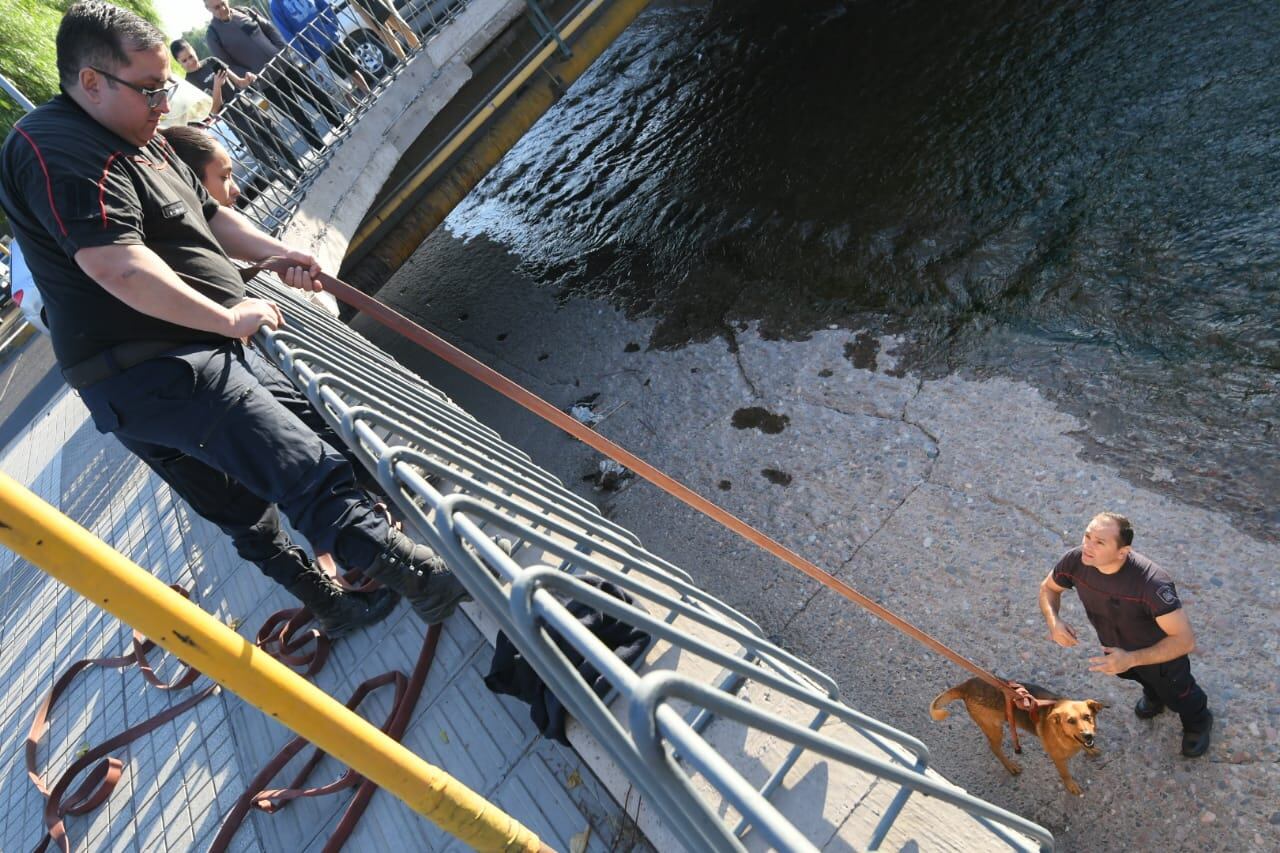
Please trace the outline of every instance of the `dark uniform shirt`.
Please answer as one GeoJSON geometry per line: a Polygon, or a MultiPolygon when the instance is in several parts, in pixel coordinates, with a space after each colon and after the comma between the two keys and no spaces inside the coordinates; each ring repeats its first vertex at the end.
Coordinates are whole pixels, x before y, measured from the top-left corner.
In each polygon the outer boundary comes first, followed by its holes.
{"type": "Polygon", "coordinates": [[[1151,560],[1131,551],[1119,571],[1108,575],[1082,563],[1082,549],[1076,548],[1066,554],[1053,569],[1053,581],[1063,588],[1075,588],[1089,618],[1103,645],[1131,651],[1150,647],[1167,636],[1156,622],[1156,618],[1179,609],[1181,604],[1174,585],[1168,574],[1151,560]]]}
{"type": "MultiPolygon", "coordinates": [[[[227,64],[216,57],[208,57],[202,60],[197,69],[186,74],[186,80],[193,85],[211,95],[214,95],[214,76],[218,71],[229,70],[227,64]]],[[[228,79],[222,86],[222,97],[224,106],[231,103],[239,92],[228,79]]]]}
{"type": "Polygon", "coordinates": [[[80,249],[108,245],[145,245],[167,263],[187,284],[215,302],[228,307],[244,299],[245,289],[237,270],[218,244],[207,221],[220,209],[188,167],[180,161],[160,134],[141,148],[128,143],[92,119],[68,96],[62,93],[20,120],[0,150],[0,199],[26,255],[27,262],[45,300],[53,348],[60,365],[67,368],[118,344],[134,341],[224,342],[223,336],[175,325],[136,311],[106,291],[80,269],[73,257],[80,249]]]}

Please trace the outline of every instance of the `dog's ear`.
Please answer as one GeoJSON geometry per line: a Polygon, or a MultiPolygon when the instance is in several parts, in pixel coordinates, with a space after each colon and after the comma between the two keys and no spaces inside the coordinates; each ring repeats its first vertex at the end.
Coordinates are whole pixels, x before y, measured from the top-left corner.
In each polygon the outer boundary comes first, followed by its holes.
{"type": "Polygon", "coordinates": [[[1097,700],[1091,699],[1086,701],[1086,704],[1095,715],[1099,711],[1110,707],[1110,703],[1097,700]]]}

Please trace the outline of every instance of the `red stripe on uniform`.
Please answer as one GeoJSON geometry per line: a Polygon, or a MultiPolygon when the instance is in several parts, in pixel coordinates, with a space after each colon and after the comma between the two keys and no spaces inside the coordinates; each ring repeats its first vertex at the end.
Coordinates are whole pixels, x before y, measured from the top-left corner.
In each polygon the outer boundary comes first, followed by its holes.
{"type": "Polygon", "coordinates": [[[13,127],[28,141],[36,155],[45,177],[48,196],[51,209],[56,221],[63,236],[67,236],[68,232],[58,212],[55,204],[49,172],[41,151],[33,139],[18,124],[13,127]]]}
{"type": "Polygon", "coordinates": [[[105,183],[111,164],[116,157],[123,155],[117,151],[108,157],[104,166],[102,176],[98,182],[100,207],[103,227],[105,229],[108,224],[107,211],[105,205],[105,183]]]}
{"type": "Polygon", "coordinates": [[[138,164],[150,167],[158,171],[163,171],[169,168],[169,163],[165,160],[157,162],[141,155],[132,155],[131,159],[138,164]]]}

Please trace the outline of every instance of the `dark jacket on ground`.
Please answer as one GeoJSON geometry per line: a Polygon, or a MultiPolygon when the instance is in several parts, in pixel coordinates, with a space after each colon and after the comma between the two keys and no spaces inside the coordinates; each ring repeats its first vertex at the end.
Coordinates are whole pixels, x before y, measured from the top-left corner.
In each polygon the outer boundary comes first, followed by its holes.
{"type": "MultiPolygon", "coordinates": [[[[495,693],[513,696],[531,705],[530,717],[541,734],[568,745],[565,733],[566,710],[558,698],[541,680],[532,667],[504,633],[499,633],[489,674],[484,679],[486,686],[495,693]]],[[[651,638],[649,634],[624,622],[595,610],[582,602],[566,600],[557,596],[573,616],[616,653],[623,662],[634,668],[650,645],[651,638]]],[[[593,691],[602,698],[607,694],[611,685],[576,649],[567,643],[554,631],[550,631],[551,636],[593,691]]],[[[584,577],[584,581],[629,604],[636,605],[629,594],[612,584],[593,577],[584,577]]]]}

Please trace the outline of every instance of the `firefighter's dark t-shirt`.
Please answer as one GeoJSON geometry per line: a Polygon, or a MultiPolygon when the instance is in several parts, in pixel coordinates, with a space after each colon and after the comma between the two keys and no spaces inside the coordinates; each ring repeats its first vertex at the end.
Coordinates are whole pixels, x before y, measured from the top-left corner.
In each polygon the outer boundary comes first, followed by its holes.
{"type": "Polygon", "coordinates": [[[64,92],[18,121],[0,151],[0,198],[45,301],[55,356],[62,367],[67,368],[115,345],[131,341],[222,342],[226,337],[169,323],[134,310],[101,287],[79,268],[73,257],[80,249],[109,245],[144,245],[158,255],[186,284],[218,304],[230,307],[245,298],[244,283],[215,238],[208,222],[220,208],[159,133],[144,147],[133,146],[96,122],[64,92]]]}
{"type": "Polygon", "coordinates": [[[1167,636],[1156,622],[1156,618],[1179,609],[1181,605],[1175,586],[1167,573],[1155,563],[1131,550],[1119,572],[1107,575],[1083,563],[1081,548],[1075,548],[1066,554],[1054,568],[1052,576],[1055,583],[1062,587],[1075,589],[1103,645],[1130,651],[1150,647],[1167,636]]]}

